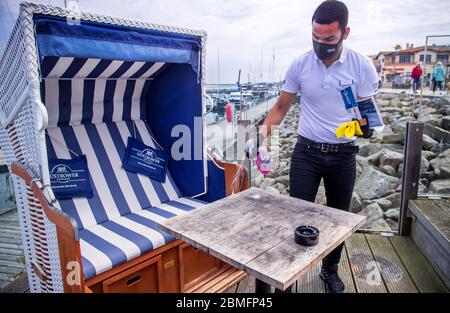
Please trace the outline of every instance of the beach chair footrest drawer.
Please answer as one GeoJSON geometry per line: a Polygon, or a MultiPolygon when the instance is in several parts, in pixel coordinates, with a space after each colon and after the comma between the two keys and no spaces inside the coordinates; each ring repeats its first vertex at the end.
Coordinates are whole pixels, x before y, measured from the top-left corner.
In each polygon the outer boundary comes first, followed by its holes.
{"type": "Polygon", "coordinates": [[[102,282],[102,288],[104,293],[136,293],[140,292],[153,293],[161,291],[162,261],[161,254],[126,270],[102,282]]]}

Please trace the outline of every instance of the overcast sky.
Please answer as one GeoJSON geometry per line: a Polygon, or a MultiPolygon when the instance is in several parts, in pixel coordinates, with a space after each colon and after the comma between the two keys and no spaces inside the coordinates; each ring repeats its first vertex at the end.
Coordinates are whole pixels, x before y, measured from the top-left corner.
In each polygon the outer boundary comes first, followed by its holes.
{"type": "MultiPolygon", "coordinates": [[[[207,50],[208,56],[208,83],[218,83],[218,63],[220,63],[220,83],[236,83],[239,68],[243,71],[242,76],[245,81],[249,75],[252,81],[259,80],[262,71],[263,81],[282,78],[287,68],[295,57],[311,48],[311,17],[320,0],[132,0],[79,0],[81,10],[96,13],[184,27],[207,30],[208,36],[207,50]],[[274,72],[272,68],[273,50],[275,53],[274,72]]],[[[413,43],[417,46],[424,44],[426,35],[437,34],[450,34],[450,0],[366,0],[344,0],[350,11],[349,25],[352,29],[349,38],[345,43],[350,47],[365,54],[375,54],[381,50],[391,50],[395,44],[413,43]]],[[[0,0],[0,51],[3,51],[5,43],[18,13],[19,0],[0,0]]],[[[32,0],[32,2],[64,6],[64,0],[32,0]]],[[[438,43],[450,44],[450,38],[438,43]]]]}

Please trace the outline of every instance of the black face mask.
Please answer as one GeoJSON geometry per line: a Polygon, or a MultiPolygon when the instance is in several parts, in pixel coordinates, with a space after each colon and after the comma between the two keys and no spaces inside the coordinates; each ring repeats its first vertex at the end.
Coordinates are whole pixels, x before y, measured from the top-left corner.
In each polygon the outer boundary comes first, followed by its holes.
{"type": "Polygon", "coordinates": [[[314,51],[319,59],[323,61],[332,58],[341,48],[342,43],[343,39],[343,34],[337,44],[331,44],[321,43],[317,41],[313,40],[313,47],[314,51]]]}

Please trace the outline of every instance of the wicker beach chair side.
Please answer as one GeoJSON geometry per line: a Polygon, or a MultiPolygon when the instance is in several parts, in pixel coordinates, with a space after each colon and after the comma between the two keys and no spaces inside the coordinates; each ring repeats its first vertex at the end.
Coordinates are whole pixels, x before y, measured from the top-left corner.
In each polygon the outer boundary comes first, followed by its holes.
{"type": "MultiPolygon", "coordinates": [[[[27,166],[35,178],[42,178],[41,169],[46,167],[45,148],[45,141],[44,134],[41,130],[45,127],[46,118],[44,108],[40,98],[37,51],[35,46],[33,25],[32,20],[33,8],[27,5],[22,5],[19,16],[6,47],[5,52],[0,62],[0,84],[1,139],[1,146],[10,169],[12,164],[16,162],[27,166]]],[[[55,227],[44,215],[38,201],[23,180],[13,174],[13,179],[17,202],[17,208],[20,220],[27,272],[29,279],[30,291],[35,292],[55,292],[62,291],[61,275],[55,227]],[[42,281],[37,278],[36,273],[46,276],[47,279],[42,281]]]]}

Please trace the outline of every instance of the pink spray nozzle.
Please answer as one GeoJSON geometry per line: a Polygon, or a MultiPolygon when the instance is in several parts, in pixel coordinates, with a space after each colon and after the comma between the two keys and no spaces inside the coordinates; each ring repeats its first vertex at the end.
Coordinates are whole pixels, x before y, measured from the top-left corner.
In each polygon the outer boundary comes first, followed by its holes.
{"type": "Polygon", "coordinates": [[[264,148],[260,148],[258,154],[256,158],[256,165],[259,171],[265,176],[267,176],[272,170],[273,165],[273,161],[271,157],[264,148]]]}

